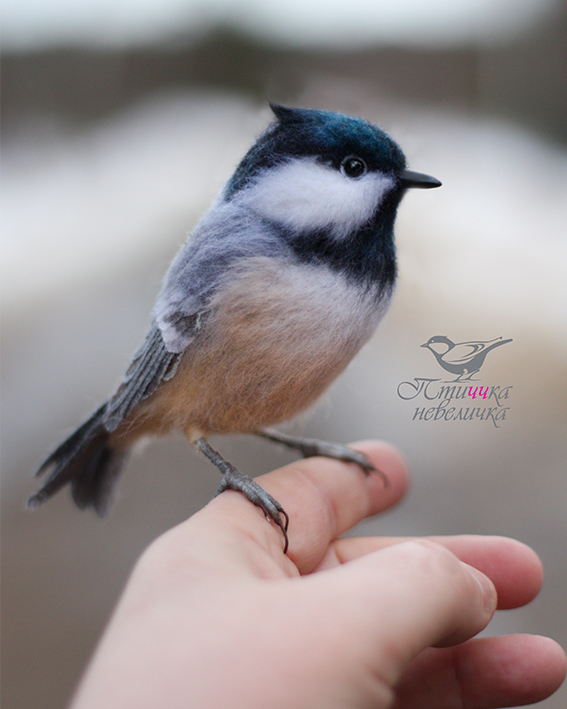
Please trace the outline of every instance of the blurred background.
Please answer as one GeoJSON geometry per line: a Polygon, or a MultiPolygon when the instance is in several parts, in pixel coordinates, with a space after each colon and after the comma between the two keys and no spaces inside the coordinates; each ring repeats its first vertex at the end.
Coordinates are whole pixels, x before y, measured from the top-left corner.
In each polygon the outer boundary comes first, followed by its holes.
{"type": "MultiPolygon", "coordinates": [[[[343,441],[372,437],[388,438],[405,452],[413,472],[413,489],[398,508],[362,524],[355,533],[409,535],[476,533],[514,536],[532,546],[542,557],[547,575],[541,595],[526,608],[497,614],[486,633],[545,633],[567,646],[567,390],[567,240],[567,3],[563,0],[399,0],[395,4],[384,0],[107,0],[6,0],[3,9],[3,133],[2,424],[3,701],[5,709],[58,709],[67,703],[138,555],[157,536],[207,503],[220,481],[214,468],[199,459],[180,436],[154,442],[128,464],[113,513],[106,521],[74,509],[66,491],[35,513],[24,511],[24,500],[36,488],[31,474],[52,447],[112,391],[146,329],[151,308],[167,264],[251,142],[270,120],[267,100],[348,112],[379,123],[403,146],[411,167],[442,179],[442,190],[409,193],[400,210],[397,227],[400,279],[393,306],[375,336],[315,410],[287,430],[343,441]],[[445,374],[422,344],[437,333],[458,341],[510,338],[514,341],[488,355],[478,383],[509,388],[506,421],[414,421],[416,402],[400,399],[397,386],[416,377],[439,378],[445,374]]],[[[256,474],[293,460],[293,455],[259,440],[236,437],[215,441],[222,452],[244,470],[256,474]]],[[[566,688],[539,706],[556,709],[567,706],[566,688]]]]}

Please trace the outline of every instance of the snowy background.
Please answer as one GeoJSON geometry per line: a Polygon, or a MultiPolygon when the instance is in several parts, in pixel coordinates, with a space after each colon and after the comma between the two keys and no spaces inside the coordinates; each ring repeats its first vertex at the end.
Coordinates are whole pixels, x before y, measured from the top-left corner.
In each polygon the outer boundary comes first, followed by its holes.
{"type": "MultiPolygon", "coordinates": [[[[3,9],[4,52],[2,346],[3,695],[5,709],[62,707],[68,699],[137,557],[156,536],[206,504],[218,485],[218,474],[178,436],[152,443],[128,465],[113,514],[105,522],[73,508],[66,492],[33,514],[22,508],[35,483],[30,476],[47,452],[112,390],[146,330],[148,316],[167,264],[256,135],[270,120],[266,99],[351,112],[381,124],[403,147],[411,167],[442,179],[442,189],[407,194],[396,225],[401,277],[392,308],[373,339],[318,406],[290,429],[344,442],[373,436],[391,440],[407,454],[414,480],[408,498],[395,510],[363,524],[357,532],[400,535],[474,533],[512,535],[533,546],[543,559],[547,577],[543,591],[528,608],[496,614],[488,633],[527,632],[550,635],[567,647],[567,447],[565,433],[567,418],[567,177],[565,3],[517,1],[398,3],[372,2],[322,3],[150,2],[75,3],[10,0],[3,9]],[[482,385],[511,386],[506,420],[497,428],[489,421],[412,421],[415,405],[397,396],[399,382],[444,375],[429,352],[418,346],[437,333],[456,341],[510,337],[514,341],[490,354],[481,372],[482,385]]],[[[225,456],[255,475],[294,458],[262,441],[237,436],[215,441],[225,456]]],[[[540,704],[548,709],[565,707],[566,689],[540,704]]]]}

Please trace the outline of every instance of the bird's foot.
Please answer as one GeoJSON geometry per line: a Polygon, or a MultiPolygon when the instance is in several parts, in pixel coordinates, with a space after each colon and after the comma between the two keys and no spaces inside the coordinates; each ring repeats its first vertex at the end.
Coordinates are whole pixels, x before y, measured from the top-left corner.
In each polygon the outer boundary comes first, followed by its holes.
{"type": "Polygon", "coordinates": [[[204,438],[198,438],[192,441],[196,448],[206,456],[219,470],[223,475],[223,479],[214,497],[216,497],[226,490],[234,490],[240,492],[252,503],[260,508],[268,519],[272,520],[280,529],[284,537],[284,554],[287,553],[289,544],[287,532],[289,524],[289,517],[279,502],[270,495],[257,483],[250,477],[225,460],[219,453],[212,448],[204,438]]]}
{"type": "Polygon", "coordinates": [[[466,372],[466,371],[459,375],[456,379],[452,380],[447,380],[446,384],[447,383],[461,383],[469,381],[479,381],[476,379],[472,379],[473,375],[477,373],[480,370],[476,370],[470,373],[466,372]]]}
{"type": "Polygon", "coordinates": [[[262,429],[256,434],[267,439],[284,445],[290,448],[297,450],[305,457],[322,456],[350,463],[357,463],[367,475],[373,472],[378,473],[382,478],[386,487],[389,486],[389,481],[386,475],[372,464],[367,456],[344,445],[337,443],[299,437],[287,435],[273,429],[262,429]]]}
{"type": "Polygon", "coordinates": [[[223,479],[215,495],[215,497],[227,490],[233,490],[241,492],[247,499],[262,510],[267,518],[272,520],[280,529],[284,537],[284,555],[288,549],[288,538],[287,533],[289,522],[289,517],[281,505],[257,483],[250,477],[233,466],[229,464],[229,466],[224,474],[223,479]]]}
{"type": "Polygon", "coordinates": [[[461,381],[480,381],[477,379],[473,379],[473,375],[477,373],[478,373],[479,370],[476,370],[470,373],[465,373],[469,375],[467,376],[462,378],[461,381]]]}

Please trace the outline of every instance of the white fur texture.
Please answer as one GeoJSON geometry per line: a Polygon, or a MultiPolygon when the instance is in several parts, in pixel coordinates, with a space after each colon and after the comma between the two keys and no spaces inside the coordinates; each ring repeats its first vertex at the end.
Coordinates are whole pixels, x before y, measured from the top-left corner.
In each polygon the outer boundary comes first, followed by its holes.
{"type": "Polygon", "coordinates": [[[337,348],[339,342],[356,342],[358,348],[370,337],[389,304],[389,299],[385,293],[383,300],[377,299],[374,289],[363,289],[351,282],[343,275],[329,269],[323,265],[291,264],[286,259],[257,256],[243,261],[234,269],[231,284],[218,291],[211,307],[221,313],[238,303],[239,310],[266,313],[270,322],[269,331],[264,328],[257,338],[271,336],[274,346],[288,340],[290,348],[303,347],[309,349],[309,357],[315,357],[318,351],[337,348]]]}
{"type": "Polygon", "coordinates": [[[234,267],[230,280],[217,290],[210,304],[210,316],[202,331],[187,348],[174,378],[162,384],[151,399],[137,411],[144,422],[133,428],[133,435],[140,435],[140,425],[152,430],[199,429],[204,432],[248,432],[289,419],[313,404],[331,383],[344,369],[373,332],[388,304],[388,293],[379,301],[372,289],[363,289],[325,267],[290,263],[287,259],[259,256],[242,261],[234,267]]]}
{"type": "Polygon", "coordinates": [[[252,209],[262,216],[296,230],[333,227],[335,235],[340,238],[362,225],[373,215],[385,195],[394,185],[393,178],[378,172],[369,172],[357,179],[347,177],[337,170],[310,158],[293,159],[263,173],[255,183],[238,196],[239,203],[252,209]]]}

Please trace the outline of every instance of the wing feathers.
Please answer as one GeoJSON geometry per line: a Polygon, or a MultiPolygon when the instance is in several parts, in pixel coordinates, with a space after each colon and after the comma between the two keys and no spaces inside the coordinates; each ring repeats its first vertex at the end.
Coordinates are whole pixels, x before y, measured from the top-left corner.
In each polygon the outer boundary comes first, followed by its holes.
{"type": "Polygon", "coordinates": [[[169,380],[174,376],[182,354],[169,352],[166,347],[159,329],[154,325],[149,332],[142,346],[135,355],[122,383],[117,392],[108,403],[104,418],[104,425],[107,431],[111,432],[115,430],[123,419],[125,419],[137,404],[151,396],[161,382],[169,380]]]}

